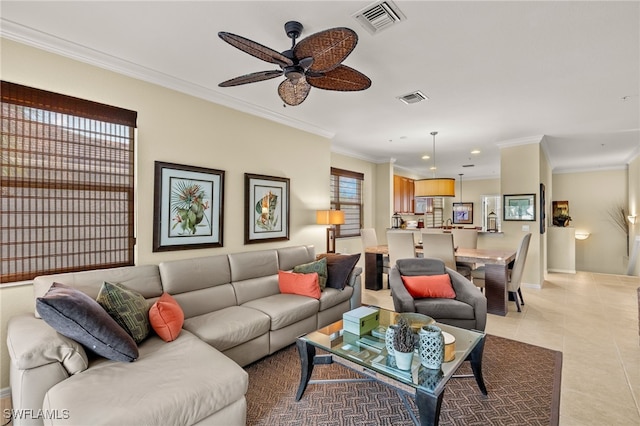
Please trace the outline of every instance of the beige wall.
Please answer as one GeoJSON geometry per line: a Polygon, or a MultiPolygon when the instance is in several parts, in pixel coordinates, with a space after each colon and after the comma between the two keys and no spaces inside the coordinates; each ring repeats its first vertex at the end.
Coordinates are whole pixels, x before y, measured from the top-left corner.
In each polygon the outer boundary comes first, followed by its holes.
{"type": "MultiPolygon", "coordinates": [[[[315,225],[315,210],[327,208],[329,204],[329,178],[331,162],[330,143],[327,139],[252,116],[193,97],[2,39],[1,52],[1,79],[138,111],[136,217],[137,233],[136,264],[155,264],[165,260],[271,248],[285,245],[314,244],[319,252],[325,250],[324,227],[315,225]],[[152,253],[153,220],[154,164],[156,160],[225,170],[224,219],[224,248],[152,253]],[[290,241],[244,245],[244,172],[290,178],[290,241]]],[[[6,325],[9,318],[18,312],[33,312],[32,290],[30,285],[0,289],[2,330],[0,337],[1,351],[0,388],[8,387],[8,358],[6,346],[6,325]]],[[[356,164],[368,174],[372,174],[373,166],[355,160],[347,165],[356,164]]],[[[348,163],[342,158],[336,160],[338,166],[348,163]]],[[[372,186],[366,192],[372,197],[372,186]]]]}
{"type": "Polygon", "coordinates": [[[584,241],[576,240],[576,270],[618,274],[625,274],[627,266],[626,237],[620,230],[613,225],[608,215],[608,207],[621,203],[626,205],[628,182],[626,169],[595,172],[553,174],[553,201],[569,200],[569,213],[572,218],[571,226],[575,227],[576,232],[590,232],[590,237],[584,241]]]}
{"type": "Polygon", "coordinates": [[[522,284],[536,287],[543,286],[544,274],[542,270],[541,237],[539,230],[540,215],[538,210],[539,204],[539,185],[541,181],[540,171],[541,155],[540,144],[536,142],[527,144],[501,148],[501,194],[536,194],[536,221],[502,221],[502,230],[504,234],[504,240],[500,243],[504,247],[512,247],[516,250],[526,232],[532,233],[522,284]]]}

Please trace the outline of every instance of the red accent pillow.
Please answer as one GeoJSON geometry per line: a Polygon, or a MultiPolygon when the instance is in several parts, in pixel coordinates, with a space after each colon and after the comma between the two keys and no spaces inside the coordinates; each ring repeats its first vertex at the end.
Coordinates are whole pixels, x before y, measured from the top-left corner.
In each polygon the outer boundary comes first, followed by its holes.
{"type": "Polygon", "coordinates": [[[321,292],[318,279],[318,273],[314,272],[305,274],[301,273],[296,273],[284,271],[279,271],[279,288],[281,293],[286,294],[294,294],[306,296],[318,299],[321,297],[321,292]]]}
{"type": "Polygon", "coordinates": [[[455,298],[456,295],[451,283],[450,277],[447,273],[441,275],[419,276],[402,276],[403,283],[413,298],[455,298]]]}
{"type": "Polygon", "coordinates": [[[164,292],[161,296],[152,306],[149,311],[149,320],[152,327],[159,337],[166,342],[170,342],[176,339],[181,332],[184,321],[184,314],[182,309],[175,299],[168,293],[164,292]]]}

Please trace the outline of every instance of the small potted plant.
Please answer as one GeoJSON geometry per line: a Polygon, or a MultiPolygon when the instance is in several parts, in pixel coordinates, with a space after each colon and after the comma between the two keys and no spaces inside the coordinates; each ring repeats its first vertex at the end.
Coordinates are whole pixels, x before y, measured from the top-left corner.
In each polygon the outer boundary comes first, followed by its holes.
{"type": "Polygon", "coordinates": [[[416,340],[416,336],[410,326],[409,322],[403,317],[399,317],[393,336],[393,344],[395,355],[396,364],[399,369],[404,370],[409,370],[411,367],[416,340]]]}
{"type": "Polygon", "coordinates": [[[572,219],[569,215],[565,214],[560,214],[558,215],[553,217],[553,224],[556,226],[567,227],[572,219]]]}

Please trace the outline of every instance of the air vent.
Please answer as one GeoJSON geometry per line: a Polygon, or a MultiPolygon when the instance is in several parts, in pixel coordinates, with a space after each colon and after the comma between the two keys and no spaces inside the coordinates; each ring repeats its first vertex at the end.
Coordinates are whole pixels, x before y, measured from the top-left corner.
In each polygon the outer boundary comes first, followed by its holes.
{"type": "Polygon", "coordinates": [[[428,97],[421,92],[419,91],[415,91],[398,97],[398,99],[406,104],[413,104],[428,99],[428,97]]]}
{"type": "Polygon", "coordinates": [[[473,167],[476,165],[472,164],[466,164],[464,165],[461,166],[465,168],[471,167],[473,167]]]}
{"type": "Polygon", "coordinates": [[[407,18],[405,16],[393,2],[387,0],[372,4],[352,15],[370,34],[375,34],[407,18]]]}

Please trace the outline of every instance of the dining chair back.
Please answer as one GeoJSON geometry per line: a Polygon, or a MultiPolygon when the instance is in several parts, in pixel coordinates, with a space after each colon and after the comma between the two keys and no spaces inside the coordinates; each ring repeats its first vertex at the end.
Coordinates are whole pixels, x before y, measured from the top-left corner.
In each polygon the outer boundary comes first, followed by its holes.
{"type": "Polygon", "coordinates": [[[477,248],[478,234],[477,229],[468,229],[454,228],[451,232],[453,236],[454,247],[475,249],[477,248]]]}
{"type": "MultiPolygon", "coordinates": [[[[472,229],[454,228],[451,232],[453,236],[454,248],[460,248],[477,249],[478,233],[477,229],[472,229]]],[[[474,263],[462,262],[457,262],[458,267],[466,267],[472,270],[478,266],[474,263]]]]}
{"type": "Polygon", "coordinates": [[[508,291],[514,294],[518,308],[520,312],[520,303],[519,303],[515,293],[517,292],[520,298],[521,305],[525,305],[524,304],[520,287],[521,283],[531,237],[531,233],[527,233],[523,238],[519,247],[516,253],[516,256],[513,268],[510,273],[508,284],[508,291]]]}
{"type": "Polygon", "coordinates": [[[423,254],[425,258],[433,258],[442,260],[448,268],[458,272],[464,276],[470,279],[470,268],[465,266],[457,265],[455,258],[455,251],[453,243],[453,235],[450,233],[423,233],[422,238],[423,254]]]}
{"type": "Polygon", "coordinates": [[[360,230],[363,250],[368,247],[377,246],[378,244],[377,236],[375,228],[363,228],[360,230]]]}
{"type": "Polygon", "coordinates": [[[404,231],[387,231],[387,238],[389,258],[389,263],[390,267],[393,267],[398,259],[411,258],[416,258],[416,251],[413,233],[404,231]]]}

